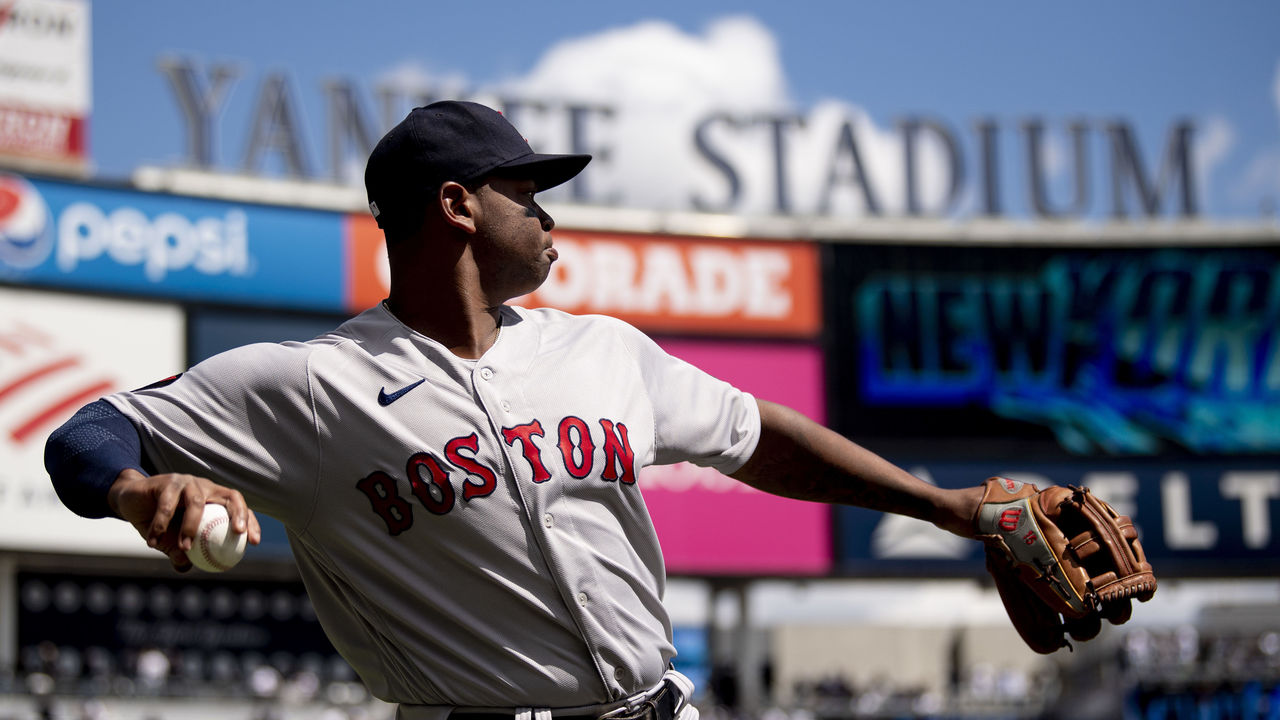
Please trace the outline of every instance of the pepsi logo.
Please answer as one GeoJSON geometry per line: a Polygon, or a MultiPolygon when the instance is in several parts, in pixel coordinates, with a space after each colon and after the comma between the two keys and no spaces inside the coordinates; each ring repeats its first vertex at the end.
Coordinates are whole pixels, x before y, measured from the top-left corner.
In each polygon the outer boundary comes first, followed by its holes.
{"type": "Polygon", "coordinates": [[[49,209],[40,193],[26,180],[16,175],[0,174],[0,267],[26,269],[40,265],[49,255],[53,248],[54,240],[53,225],[49,209]]]}

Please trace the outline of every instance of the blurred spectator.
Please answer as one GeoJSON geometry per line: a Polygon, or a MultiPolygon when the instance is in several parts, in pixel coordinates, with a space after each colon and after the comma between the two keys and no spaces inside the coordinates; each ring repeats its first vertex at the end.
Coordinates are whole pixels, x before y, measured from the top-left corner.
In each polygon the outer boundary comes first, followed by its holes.
{"type": "Polygon", "coordinates": [[[137,655],[137,678],[139,690],[145,694],[159,694],[163,691],[168,680],[171,667],[169,659],[163,651],[157,648],[147,648],[137,655]]]}
{"type": "Polygon", "coordinates": [[[301,670],[282,688],[281,697],[284,702],[295,705],[310,702],[317,696],[320,688],[320,680],[317,674],[310,670],[301,670]]]}
{"type": "Polygon", "coordinates": [[[80,720],[108,720],[109,716],[107,712],[106,707],[102,701],[95,699],[91,699],[82,704],[80,710],[80,720]]]}
{"type": "Polygon", "coordinates": [[[222,651],[214,654],[210,661],[210,666],[208,672],[209,677],[215,685],[228,688],[234,684],[238,678],[238,664],[234,655],[226,651],[222,651]]]}
{"type": "MultiPolygon", "coordinates": [[[[1112,705],[1093,708],[1080,691],[1118,698],[1129,694],[1145,709],[1153,698],[1183,694],[1189,699],[1220,696],[1220,702],[1246,703],[1243,688],[1254,687],[1261,697],[1280,697],[1280,627],[1229,626],[1126,627],[1105,638],[1056,656],[1033,676],[1020,668],[981,663],[965,665],[956,654],[937,688],[905,684],[889,674],[861,684],[835,670],[793,683],[794,703],[747,713],[731,706],[716,706],[711,698],[702,708],[704,720],[847,720],[944,717],[987,718],[1051,718],[1111,717],[1112,705]],[[1080,673],[1082,667],[1096,667],[1094,674],[1080,673]]],[[[110,697],[203,697],[259,701],[247,717],[260,720],[294,717],[303,707],[318,720],[388,720],[346,663],[337,655],[312,653],[293,654],[149,647],[141,651],[113,650],[99,646],[65,647],[42,641],[20,648],[16,673],[9,672],[13,690],[30,696],[34,710],[42,707],[61,720],[105,720],[110,697]]],[[[733,696],[733,676],[720,667],[718,689],[733,696]]]]}
{"type": "Polygon", "coordinates": [[[1030,683],[1027,673],[1021,669],[1015,668],[1005,668],[998,672],[996,685],[997,696],[1006,702],[1014,704],[1024,703],[1029,699],[1030,689],[1030,683]]]}
{"type": "Polygon", "coordinates": [[[1190,625],[1183,625],[1176,630],[1175,634],[1177,653],[1176,661],[1183,666],[1188,666],[1195,663],[1200,652],[1199,639],[1199,633],[1195,627],[1190,625]]]}
{"type": "Polygon", "coordinates": [[[329,706],[322,711],[318,720],[349,720],[348,714],[343,710],[335,706],[329,706]]]}
{"type": "Polygon", "coordinates": [[[260,698],[274,698],[280,688],[281,680],[280,673],[270,665],[262,664],[251,669],[249,676],[249,686],[252,694],[260,698]]]}

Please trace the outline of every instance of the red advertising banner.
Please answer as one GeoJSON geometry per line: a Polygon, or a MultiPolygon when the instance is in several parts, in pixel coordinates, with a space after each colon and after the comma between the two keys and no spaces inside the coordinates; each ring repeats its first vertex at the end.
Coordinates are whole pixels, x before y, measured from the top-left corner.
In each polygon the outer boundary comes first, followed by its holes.
{"type": "MultiPolygon", "coordinates": [[[[817,245],[805,242],[709,239],[686,237],[557,230],[552,234],[559,255],[545,284],[536,292],[512,302],[529,307],[552,307],[577,314],[596,313],[615,316],[647,331],[720,335],[813,338],[821,328],[820,279],[817,245]]],[[[387,297],[388,283],[382,235],[370,216],[352,215],[346,220],[349,258],[346,290],[349,310],[358,311],[387,297]]]]}
{"type": "Polygon", "coordinates": [[[86,127],[91,114],[92,99],[91,76],[91,12],[88,0],[10,0],[0,3],[0,107],[0,158],[21,161],[39,169],[84,169],[88,160],[86,127]]]}
{"type": "Polygon", "coordinates": [[[105,523],[77,516],[61,504],[44,468],[43,453],[46,437],[83,405],[111,392],[143,386],[184,369],[184,318],[179,306],[0,287],[0,549],[86,554],[143,555],[154,553],[127,523],[105,523]]]}
{"type": "Polygon", "coordinates": [[[12,155],[59,160],[72,159],[84,159],[86,155],[86,124],[83,117],[65,113],[42,111],[0,104],[0,155],[12,155]]]}

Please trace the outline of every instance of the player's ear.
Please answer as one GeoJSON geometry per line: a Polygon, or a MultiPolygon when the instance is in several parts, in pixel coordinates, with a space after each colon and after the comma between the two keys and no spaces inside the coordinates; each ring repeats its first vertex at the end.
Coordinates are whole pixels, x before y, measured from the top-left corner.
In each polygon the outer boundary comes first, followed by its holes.
{"type": "Polygon", "coordinates": [[[461,184],[453,181],[447,181],[440,186],[437,197],[442,216],[446,223],[468,233],[474,233],[476,228],[475,223],[475,205],[478,200],[476,195],[461,184]]]}

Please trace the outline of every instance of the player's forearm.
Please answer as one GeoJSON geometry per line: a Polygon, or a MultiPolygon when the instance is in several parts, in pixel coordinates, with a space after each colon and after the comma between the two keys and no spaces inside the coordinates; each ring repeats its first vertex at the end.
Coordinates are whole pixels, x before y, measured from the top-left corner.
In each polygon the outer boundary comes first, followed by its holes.
{"type": "Polygon", "coordinates": [[[128,469],[142,473],[142,448],[136,430],[130,421],[107,402],[100,400],[86,406],[50,435],[45,448],[45,467],[62,502],[74,512],[85,517],[97,518],[117,515],[108,502],[108,492],[122,471],[128,469]]]}
{"type": "Polygon", "coordinates": [[[970,536],[973,513],[980,501],[980,488],[957,490],[941,489],[922,481],[875,454],[789,408],[765,401],[759,401],[762,429],[760,441],[752,458],[732,476],[765,492],[798,499],[851,505],[923,519],[957,534],[970,536]]]}

